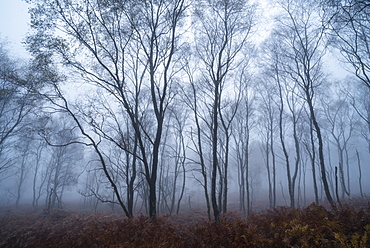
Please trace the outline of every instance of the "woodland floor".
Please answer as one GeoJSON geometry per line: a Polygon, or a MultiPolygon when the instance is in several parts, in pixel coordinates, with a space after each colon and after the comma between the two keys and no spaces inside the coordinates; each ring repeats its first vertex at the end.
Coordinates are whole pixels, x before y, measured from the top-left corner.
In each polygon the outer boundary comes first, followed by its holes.
{"type": "Polygon", "coordinates": [[[305,208],[299,209],[286,207],[264,210],[253,214],[247,218],[236,212],[229,213],[222,216],[222,221],[218,224],[206,220],[203,212],[190,211],[178,216],[161,216],[154,220],[144,216],[128,219],[121,215],[103,212],[98,213],[58,210],[40,213],[30,212],[15,212],[11,211],[0,213],[0,247],[142,247],[270,247],[370,247],[370,204],[367,200],[347,202],[342,208],[317,206],[313,204],[305,208]]]}

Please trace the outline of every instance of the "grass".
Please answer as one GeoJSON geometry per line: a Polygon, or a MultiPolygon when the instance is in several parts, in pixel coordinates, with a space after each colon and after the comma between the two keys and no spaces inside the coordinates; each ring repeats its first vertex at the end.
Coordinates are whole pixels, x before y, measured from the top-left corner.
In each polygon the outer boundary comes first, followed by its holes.
{"type": "Polygon", "coordinates": [[[361,207],[357,204],[348,204],[341,208],[320,206],[314,204],[302,209],[282,207],[260,211],[246,218],[235,212],[223,215],[220,223],[206,221],[203,212],[188,212],[179,216],[161,216],[154,220],[144,216],[140,216],[130,219],[120,215],[109,213],[97,213],[55,210],[46,213],[18,213],[12,212],[0,215],[0,247],[159,247],[283,247],[370,247],[370,207],[368,203],[361,207]]]}

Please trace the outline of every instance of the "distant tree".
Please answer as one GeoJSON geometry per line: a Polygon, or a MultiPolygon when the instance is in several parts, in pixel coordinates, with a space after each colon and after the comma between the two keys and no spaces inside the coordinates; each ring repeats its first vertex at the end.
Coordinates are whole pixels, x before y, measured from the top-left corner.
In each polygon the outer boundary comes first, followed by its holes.
{"type": "MultiPolygon", "coordinates": [[[[232,130],[233,132],[232,126],[239,108],[240,106],[242,94],[242,88],[244,85],[244,80],[246,79],[240,78],[239,85],[235,85],[237,93],[235,94],[234,98],[229,98],[228,101],[224,101],[224,106],[223,108],[224,114],[220,114],[220,120],[222,128],[224,138],[225,142],[219,142],[222,144],[224,156],[222,163],[222,169],[223,171],[221,179],[222,179],[222,190],[220,190],[220,195],[222,198],[222,203],[218,204],[222,207],[222,212],[225,213],[227,212],[228,195],[228,175],[230,159],[231,142],[232,130]]],[[[246,67],[242,69],[246,69],[246,67]]]]}
{"type": "Polygon", "coordinates": [[[61,125],[58,125],[54,122],[48,123],[54,125],[51,135],[48,138],[48,143],[52,146],[50,160],[46,170],[47,174],[46,189],[47,194],[45,201],[47,209],[58,208],[63,208],[63,197],[66,189],[77,184],[77,177],[79,173],[78,166],[77,167],[78,161],[82,161],[83,151],[83,147],[76,144],[64,145],[72,142],[75,140],[73,130],[68,123],[66,123],[61,120],[61,125]],[[54,145],[56,144],[64,144],[62,145],[54,145]]]}
{"type": "MultiPolygon", "coordinates": [[[[88,103],[83,103],[77,107],[79,112],[83,114],[82,120],[90,127],[92,133],[101,139],[99,143],[99,149],[106,162],[106,174],[111,178],[114,185],[116,185],[116,193],[112,195],[102,190],[102,196],[98,191],[94,192],[94,187],[90,188],[90,193],[86,196],[94,195],[102,202],[113,204],[112,209],[116,204],[121,205],[120,201],[126,200],[127,210],[130,216],[133,216],[134,212],[135,191],[137,174],[140,163],[137,153],[138,149],[138,140],[130,124],[130,120],[124,112],[116,111],[117,105],[109,101],[109,99],[98,91],[94,94],[90,93],[90,98],[88,103]]],[[[108,180],[101,180],[102,184],[110,185],[112,183],[108,180]]],[[[97,186],[97,189],[102,188],[97,186]]]]}
{"type": "Polygon", "coordinates": [[[278,132],[278,127],[276,123],[277,115],[278,110],[275,103],[277,95],[275,94],[276,90],[275,85],[268,80],[261,79],[259,83],[257,88],[258,92],[258,100],[259,104],[258,106],[259,112],[258,125],[261,141],[261,149],[267,172],[268,185],[269,191],[269,206],[272,208],[276,207],[276,154],[275,149],[276,143],[275,139],[278,132]]]}
{"type": "Polygon", "coordinates": [[[45,178],[46,178],[45,174],[44,176],[42,170],[44,164],[43,163],[42,159],[45,158],[45,150],[47,149],[47,145],[46,142],[40,141],[36,144],[35,150],[33,151],[34,155],[34,166],[33,170],[32,187],[32,205],[36,210],[39,206],[39,199],[41,198],[42,194],[42,190],[44,185],[46,181],[45,178]]]}
{"type": "MultiPolygon", "coordinates": [[[[337,49],[340,53],[349,67],[348,69],[356,76],[358,80],[366,89],[361,90],[361,94],[365,95],[365,101],[358,101],[355,96],[358,87],[352,87],[350,94],[352,98],[351,104],[359,115],[367,124],[367,130],[364,137],[369,137],[370,133],[370,113],[369,109],[370,89],[370,38],[370,5],[368,1],[354,0],[334,1],[322,0],[322,8],[329,14],[324,16],[324,20],[328,25],[330,45],[337,49]],[[365,104],[368,107],[363,108],[365,104]]],[[[357,85],[358,83],[351,80],[351,84],[357,85]]]]}
{"type": "Polygon", "coordinates": [[[253,92],[252,83],[247,71],[243,71],[241,78],[243,82],[241,89],[241,101],[236,114],[235,119],[236,119],[232,126],[232,135],[234,142],[236,157],[236,163],[238,167],[239,198],[240,211],[248,215],[252,213],[252,178],[250,164],[251,144],[253,131],[257,125],[257,121],[254,117],[256,110],[256,93],[253,92]]]}
{"type": "Polygon", "coordinates": [[[350,104],[355,111],[361,119],[362,121],[356,123],[356,127],[359,127],[360,132],[364,139],[367,143],[369,154],[370,152],[370,122],[368,121],[370,118],[370,88],[363,84],[359,85],[356,81],[351,79],[352,78],[347,78],[342,84],[346,86],[341,88],[341,93],[346,99],[346,103],[350,104]]]}
{"type": "Polygon", "coordinates": [[[298,97],[299,93],[298,85],[293,81],[291,79],[284,66],[285,63],[289,63],[290,59],[286,57],[285,50],[285,46],[280,41],[281,36],[284,36],[284,30],[279,30],[279,26],[271,32],[271,37],[265,42],[264,47],[263,73],[271,78],[271,83],[275,85],[277,97],[273,98],[278,110],[279,139],[283,153],[286,167],[288,187],[291,207],[295,207],[295,187],[299,169],[300,157],[300,138],[298,124],[300,120],[304,102],[298,97]],[[291,166],[291,161],[288,149],[290,138],[290,131],[292,134],[295,151],[294,166],[291,166]]]}
{"type": "Polygon", "coordinates": [[[364,199],[363,189],[362,182],[362,170],[360,156],[358,151],[356,148],[356,155],[358,167],[359,172],[359,176],[358,180],[359,184],[360,194],[361,198],[364,199]]]}
{"type": "Polygon", "coordinates": [[[199,169],[194,170],[199,171],[202,177],[202,180],[198,180],[196,176],[194,176],[195,179],[203,188],[206,203],[208,219],[211,220],[211,207],[209,191],[209,175],[207,171],[206,158],[206,145],[204,140],[204,136],[207,136],[205,130],[210,128],[206,125],[202,125],[202,123],[207,123],[206,118],[207,115],[204,112],[201,97],[204,93],[202,88],[198,82],[194,78],[196,69],[194,64],[190,63],[191,60],[198,61],[190,54],[188,54],[183,67],[188,79],[189,87],[182,87],[183,95],[183,100],[192,113],[195,126],[195,128],[191,128],[190,133],[190,138],[192,145],[190,148],[195,154],[196,158],[190,157],[189,155],[187,159],[194,164],[199,165],[199,169]]]}
{"type": "Polygon", "coordinates": [[[331,38],[331,44],[338,49],[345,59],[348,64],[354,69],[354,73],[361,83],[370,88],[370,60],[369,56],[370,50],[370,3],[367,1],[355,0],[331,1],[323,0],[322,2],[324,10],[329,14],[323,17],[325,22],[326,21],[329,26],[331,38]]]}
{"type": "Polygon", "coordinates": [[[325,114],[326,120],[328,124],[326,127],[331,135],[332,141],[336,148],[338,153],[338,159],[339,179],[342,191],[341,197],[344,198],[345,193],[349,198],[350,194],[350,185],[348,179],[346,183],[344,168],[347,167],[347,176],[349,179],[349,171],[348,156],[349,142],[353,135],[354,131],[354,126],[356,125],[356,121],[354,117],[355,113],[351,110],[345,95],[344,97],[336,96],[339,98],[337,100],[331,99],[329,102],[329,99],[323,99],[323,105],[325,109],[325,114]]]}
{"type": "MultiPolygon", "coordinates": [[[[212,158],[211,183],[211,200],[215,221],[219,223],[219,215],[221,210],[217,203],[217,175],[220,170],[219,141],[220,119],[223,114],[221,110],[223,107],[223,99],[225,95],[226,88],[228,87],[227,78],[232,70],[238,66],[240,59],[240,52],[245,46],[251,30],[253,22],[253,12],[246,0],[204,0],[196,3],[195,14],[196,22],[195,27],[196,51],[201,63],[202,83],[208,97],[205,101],[210,106],[208,115],[212,118],[208,123],[210,130],[212,158]]],[[[227,185],[222,186],[227,188],[227,185]]]]}
{"type": "Polygon", "coordinates": [[[185,136],[185,128],[188,123],[189,113],[188,109],[185,109],[181,107],[182,101],[178,100],[174,107],[171,111],[173,115],[173,128],[173,136],[171,144],[173,144],[170,149],[171,158],[174,164],[174,168],[171,200],[170,209],[171,214],[176,210],[176,214],[179,214],[180,206],[182,200],[184,196],[185,187],[186,179],[186,154],[189,140],[185,136]],[[177,184],[180,179],[180,185],[177,184]],[[178,188],[180,189],[178,193],[178,188]]]}
{"type": "Polygon", "coordinates": [[[18,207],[24,189],[24,185],[26,180],[27,174],[29,173],[30,169],[27,165],[29,162],[30,148],[29,150],[32,141],[31,140],[26,138],[27,137],[22,137],[22,140],[17,142],[19,143],[16,146],[20,157],[19,161],[16,161],[17,172],[16,173],[16,194],[15,192],[16,197],[15,206],[18,207]]]}
{"type": "Polygon", "coordinates": [[[317,155],[316,157],[317,152],[316,149],[317,149],[315,144],[316,144],[317,139],[314,134],[314,129],[311,118],[309,118],[309,115],[308,111],[305,107],[305,115],[308,116],[307,120],[308,124],[308,129],[303,132],[303,136],[302,143],[304,148],[304,152],[308,155],[311,166],[312,177],[315,202],[317,204],[319,204],[319,198],[318,185],[316,171],[317,155]]]}
{"type": "Polygon", "coordinates": [[[284,12],[283,16],[279,18],[279,25],[282,27],[281,34],[278,38],[285,48],[285,55],[290,61],[283,65],[284,69],[289,76],[298,86],[300,90],[300,95],[304,100],[308,108],[311,120],[318,139],[318,149],[322,182],[327,200],[332,204],[335,204],[330,192],[325,163],[323,138],[315,109],[315,94],[316,88],[320,86],[325,80],[325,76],[322,70],[322,58],[325,53],[325,45],[324,34],[325,28],[320,21],[319,14],[319,5],[313,1],[295,1],[287,0],[282,2],[281,6],[284,12]]]}
{"type": "MultiPolygon", "coordinates": [[[[23,121],[25,118],[31,111],[34,106],[33,104],[35,99],[33,93],[33,85],[31,81],[28,81],[28,70],[27,66],[23,66],[22,63],[11,58],[6,48],[6,43],[0,40],[0,124],[0,156],[4,155],[5,148],[7,150],[6,142],[9,140],[23,128],[23,121]]],[[[0,163],[0,174],[11,165],[4,157],[0,163]]]]}

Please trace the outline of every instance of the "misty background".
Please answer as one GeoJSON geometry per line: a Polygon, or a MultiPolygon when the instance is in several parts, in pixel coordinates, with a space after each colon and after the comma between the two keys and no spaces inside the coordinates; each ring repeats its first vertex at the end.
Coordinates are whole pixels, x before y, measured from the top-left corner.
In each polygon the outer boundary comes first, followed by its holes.
{"type": "Polygon", "coordinates": [[[85,210],[113,210],[122,212],[129,217],[143,213],[153,217],[159,214],[174,214],[195,209],[204,209],[217,220],[222,212],[238,210],[246,214],[265,208],[284,205],[302,207],[311,203],[340,205],[343,200],[366,197],[369,192],[370,158],[370,107],[369,4],[357,0],[339,2],[286,0],[278,1],[211,0],[197,1],[177,0],[143,1],[66,1],[31,0],[26,2],[0,0],[0,31],[1,35],[0,50],[0,204],[7,207],[28,207],[36,209],[69,208],[85,210]]]}

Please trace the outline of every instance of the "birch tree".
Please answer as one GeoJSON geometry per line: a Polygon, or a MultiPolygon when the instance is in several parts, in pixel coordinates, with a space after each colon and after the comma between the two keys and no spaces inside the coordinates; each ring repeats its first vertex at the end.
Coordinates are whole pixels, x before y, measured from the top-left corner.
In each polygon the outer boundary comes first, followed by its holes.
{"type": "Polygon", "coordinates": [[[300,90],[300,95],[304,100],[308,108],[310,117],[318,140],[318,148],[321,176],[326,197],[331,204],[335,204],[330,192],[325,163],[324,152],[323,138],[320,125],[317,118],[317,111],[315,108],[315,92],[317,87],[324,83],[325,76],[322,70],[322,58],[325,53],[324,34],[325,28],[322,24],[318,15],[319,6],[312,1],[305,2],[301,1],[297,2],[288,0],[282,2],[281,6],[285,14],[279,21],[284,30],[285,30],[280,37],[280,42],[284,44],[286,48],[285,53],[289,62],[283,65],[286,72],[289,76],[298,86],[300,90]]]}
{"type": "MultiPolygon", "coordinates": [[[[30,0],[36,6],[31,10],[32,20],[32,26],[36,32],[28,38],[29,49],[40,63],[60,62],[67,69],[74,73],[78,81],[87,83],[107,96],[117,105],[113,110],[123,118],[129,118],[131,127],[134,132],[137,143],[137,151],[133,156],[140,160],[148,188],[149,215],[154,218],[157,214],[157,174],[159,163],[159,153],[162,142],[162,132],[167,110],[175,93],[172,89],[176,72],[176,59],[177,49],[181,44],[179,31],[184,14],[187,7],[185,0],[170,1],[166,0],[154,1],[101,1],[95,0],[89,1],[81,0],[77,1],[61,0],[30,0]],[[152,121],[151,125],[146,124],[147,119],[152,121]]],[[[106,131],[110,128],[104,122],[105,116],[97,113],[97,121],[91,115],[88,122],[78,116],[57,84],[53,85],[61,101],[57,105],[74,120],[88,144],[94,149],[100,159],[103,170],[117,198],[126,215],[131,216],[109,171],[104,157],[100,139],[115,143],[119,147],[125,150],[118,135],[106,131]],[[100,138],[92,133],[97,130],[100,134],[100,138]],[[98,125],[105,132],[103,133],[96,129],[98,125]]],[[[124,129],[126,123],[122,123],[120,128],[124,129]]]]}
{"type": "MultiPolygon", "coordinates": [[[[196,27],[196,52],[201,62],[202,83],[207,91],[207,96],[206,104],[209,105],[209,115],[211,119],[209,123],[210,131],[212,156],[211,187],[211,200],[215,221],[219,222],[220,207],[217,203],[217,173],[220,167],[219,146],[219,132],[221,123],[220,120],[222,113],[223,100],[226,89],[228,86],[227,80],[230,73],[238,66],[240,58],[240,52],[246,44],[248,38],[252,27],[252,19],[253,13],[251,8],[245,0],[205,0],[198,2],[195,9],[196,27]]],[[[227,185],[222,186],[227,188],[227,185]]]]}

